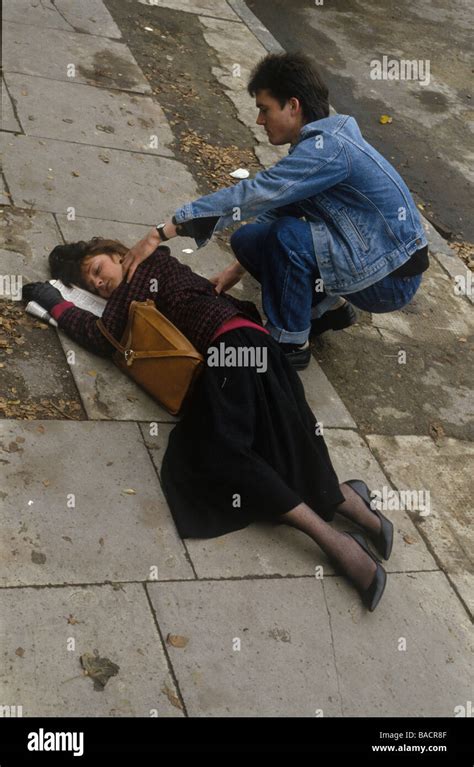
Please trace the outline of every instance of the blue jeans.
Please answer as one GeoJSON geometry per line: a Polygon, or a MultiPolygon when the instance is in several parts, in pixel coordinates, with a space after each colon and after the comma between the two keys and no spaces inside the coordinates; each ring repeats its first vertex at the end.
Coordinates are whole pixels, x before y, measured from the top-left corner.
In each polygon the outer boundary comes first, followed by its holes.
{"type": "MultiPolygon", "coordinates": [[[[311,328],[311,319],[322,315],[339,300],[339,296],[327,294],[323,287],[314,250],[310,226],[308,222],[289,216],[283,216],[272,222],[247,224],[238,229],[231,237],[231,245],[238,262],[261,284],[263,309],[268,319],[266,327],[277,342],[301,344],[308,339],[311,328]]],[[[421,282],[421,275],[410,277],[394,277],[388,275],[380,281],[358,292],[342,296],[356,307],[368,312],[381,313],[396,311],[406,305],[413,297],[421,282]]]]}

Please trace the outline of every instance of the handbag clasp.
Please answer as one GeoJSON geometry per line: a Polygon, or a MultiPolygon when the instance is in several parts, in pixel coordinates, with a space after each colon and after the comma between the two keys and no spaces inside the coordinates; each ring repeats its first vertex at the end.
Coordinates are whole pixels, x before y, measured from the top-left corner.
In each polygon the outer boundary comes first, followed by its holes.
{"type": "Polygon", "coordinates": [[[131,349],[127,349],[124,353],[125,359],[127,366],[131,366],[133,362],[135,352],[131,349]]]}

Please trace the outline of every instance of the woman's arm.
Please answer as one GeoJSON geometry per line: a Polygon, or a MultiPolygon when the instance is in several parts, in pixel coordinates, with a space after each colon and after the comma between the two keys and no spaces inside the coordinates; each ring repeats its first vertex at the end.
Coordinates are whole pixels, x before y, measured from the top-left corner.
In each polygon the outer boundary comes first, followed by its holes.
{"type": "Polygon", "coordinates": [[[97,326],[97,316],[89,311],[80,308],[69,302],[64,302],[64,308],[60,311],[61,305],[52,310],[52,315],[56,320],[60,329],[64,331],[70,338],[89,351],[103,357],[111,357],[115,351],[115,347],[107,340],[97,326]]]}
{"type": "MultiPolygon", "coordinates": [[[[97,326],[97,315],[75,306],[72,302],[65,300],[59,290],[46,281],[29,283],[22,287],[22,297],[26,302],[35,301],[48,311],[65,333],[75,341],[88,350],[102,356],[110,357],[115,349],[99,330],[97,326]]],[[[112,335],[116,335],[117,329],[111,330],[112,335]]],[[[110,320],[114,321],[114,314],[110,320]]]]}

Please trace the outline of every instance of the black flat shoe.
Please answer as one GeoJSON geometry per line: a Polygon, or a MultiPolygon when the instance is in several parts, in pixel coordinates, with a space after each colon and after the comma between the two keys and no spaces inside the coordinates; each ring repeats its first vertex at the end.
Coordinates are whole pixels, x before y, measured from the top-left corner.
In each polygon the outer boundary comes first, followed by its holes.
{"type": "Polygon", "coordinates": [[[335,330],[343,329],[357,323],[357,315],[350,303],[346,302],[343,306],[335,310],[330,310],[326,312],[319,318],[312,320],[310,336],[318,336],[330,329],[335,330]]]}
{"type": "Polygon", "coordinates": [[[307,346],[303,345],[301,346],[296,344],[280,343],[280,347],[283,352],[290,363],[295,369],[300,370],[305,369],[308,365],[311,359],[311,350],[309,342],[307,346]]]}
{"type": "Polygon", "coordinates": [[[394,531],[392,522],[388,519],[376,509],[372,508],[371,503],[370,491],[364,481],[358,479],[346,481],[342,483],[350,486],[365,502],[368,509],[378,517],[381,523],[381,530],[377,535],[369,536],[373,542],[379,554],[387,561],[391,554],[393,543],[393,533],[394,531]]]}
{"type": "Polygon", "coordinates": [[[376,563],[377,567],[375,574],[371,583],[366,590],[362,590],[356,587],[361,597],[364,604],[370,612],[374,611],[380,601],[385,589],[387,577],[386,572],[380,562],[371,552],[364,537],[356,533],[345,532],[343,533],[354,539],[371,558],[376,563]]]}

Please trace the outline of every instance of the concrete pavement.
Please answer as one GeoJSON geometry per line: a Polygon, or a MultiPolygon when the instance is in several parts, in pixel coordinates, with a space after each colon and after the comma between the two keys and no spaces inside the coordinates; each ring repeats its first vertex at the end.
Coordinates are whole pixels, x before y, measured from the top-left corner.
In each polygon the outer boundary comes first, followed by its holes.
{"type": "MultiPolygon", "coordinates": [[[[59,356],[52,361],[21,357],[21,346],[0,359],[30,395],[43,379],[44,392],[53,396],[58,380],[45,372],[52,365],[76,393],[82,412],[65,411],[65,419],[7,415],[0,422],[1,508],[4,521],[0,553],[1,651],[0,705],[23,705],[23,716],[454,716],[454,708],[470,701],[472,670],[472,435],[472,377],[464,350],[473,326],[472,295],[453,292],[456,276],[469,280],[464,266],[427,224],[433,265],[417,300],[406,312],[369,318],[315,347],[310,368],[302,374],[308,399],[322,426],[340,481],[362,476],[372,488],[394,494],[387,513],[397,529],[386,594],[375,614],[366,613],[354,591],[310,540],[297,530],[257,525],[218,539],[180,541],[158,481],[161,461],[174,419],[108,362],[87,352],[53,329],[36,332],[59,356]],[[95,652],[121,667],[99,694],[81,668],[80,655],[95,652]],[[377,385],[382,353],[415,348],[406,368],[393,362],[391,387],[377,385]],[[434,317],[439,324],[439,353],[454,350],[453,360],[422,361],[434,317]],[[426,411],[434,429],[428,434],[400,405],[400,390],[426,411]],[[351,355],[361,337],[376,350],[369,367],[351,355]],[[402,490],[418,493],[412,508],[397,508],[402,490]],[[350,398],[341,379],[356,374],[350,398]],[[425,378],[422,398],[418,402],[416,381],[425,378]],[[317,360],[329,356],[335,361],[321,366],[317,360]]],[[[179,160],[174,129],[124,37],[121,19],[111,13],[122,0],[55,1],[8,0],[4,4],[4,70],[2,124],[3,185],[1,274],[23,274],[23,281],[48,278],[46,256],[55,244],[100,235],[133,243],[152,225],[201,192],[192,169],[179,160]]],[[[249,69],[266,51],[230,3],[220,0],[146,0],[126,3],[138,24],[165,32],[167,23],[184,26],[191,15],[209,52],[211,72],[239,120],[253,134],[257,159],[266,166],[286,152],[270,146],[256,128],[254,108],[244,89],[249,69]]],[[[199,252],[183,254],[190,241],[174,239],[171,252],[207,277],[229,262],[229,250],[220,238],[199,252]]],[[[258,301],[258,287],[247,277],[234,293],[258,301]]],[[[15,399],[2,388],[2,406],[15,399]]]]}

